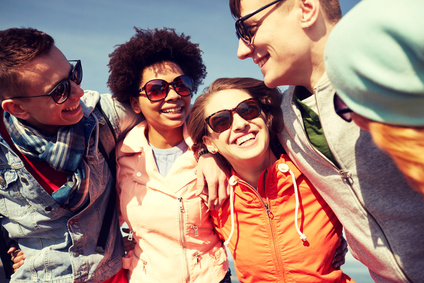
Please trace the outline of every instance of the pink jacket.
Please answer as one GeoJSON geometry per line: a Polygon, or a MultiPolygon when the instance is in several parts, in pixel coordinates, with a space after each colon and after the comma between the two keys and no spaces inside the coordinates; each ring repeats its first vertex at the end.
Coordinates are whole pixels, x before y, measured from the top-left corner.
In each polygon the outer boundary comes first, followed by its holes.
{"type": "Polygon", "coordinates": [[[132,129],[122,141],[117,145],[117,189],[120,201],[121,218],[125,221],[133,232],[133,237],[136,242],[136,247],[124,260],[124,267],[129,269],[131,274],[130,282],[220,282],[228,270],[228,263],[226,253],[222,243],[214,231],[207,207],[200,198],[195,195],[196,185],[196,162],[191,147],[193,143],[189,137],[184,125],[184,138],[190,149],[176,160],[166,177],[162,176],[158,171],[151,148],[145,136],[147,122],[143,121],[132,129]]]}

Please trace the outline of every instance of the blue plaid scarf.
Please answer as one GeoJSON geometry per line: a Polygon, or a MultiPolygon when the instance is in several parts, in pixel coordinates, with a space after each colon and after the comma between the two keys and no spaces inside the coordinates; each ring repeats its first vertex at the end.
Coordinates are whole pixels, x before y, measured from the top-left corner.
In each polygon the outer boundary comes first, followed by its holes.
{"type": "Polygon", "coordinates": [[[89,199],[88,192],[88,182],[86,182],[86,175],[89,171],[88,165],[83,158],[86,148],[89,134],[85,129],[85,116],[81,121],[74,125],[60,127],[56,135],[50,135],[39,131],[6,112],[4,112],[4,123],[17,149],[26,156],[36,158],[46,162],[54,169],[62,172],[69,173],[67,181],[61,188],[53,193],[52,196],[58,204],[67,208],[76,213],[84,208],[89,199]]]}

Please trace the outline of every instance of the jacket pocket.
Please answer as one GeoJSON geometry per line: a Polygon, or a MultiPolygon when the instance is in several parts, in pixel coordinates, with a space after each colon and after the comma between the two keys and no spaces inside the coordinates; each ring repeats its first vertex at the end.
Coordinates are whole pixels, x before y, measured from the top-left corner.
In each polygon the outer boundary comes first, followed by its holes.
{"type": "Polygon", "coordinates": [[[28,187],[30,185],[28,179],[24,177],[19,177],[16,170],[8,169],[3,169],[0,173],[0,209],[1,213],[6,217],[11,218],[20,217],[28,213],[29,204],[26,198],[21,194],[25,190],[24,186],[28,187]]]}

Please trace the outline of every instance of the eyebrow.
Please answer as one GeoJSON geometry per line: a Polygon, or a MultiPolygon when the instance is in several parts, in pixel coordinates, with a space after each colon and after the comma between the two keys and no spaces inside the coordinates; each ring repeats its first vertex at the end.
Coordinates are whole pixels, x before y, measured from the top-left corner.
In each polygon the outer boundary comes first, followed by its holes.
{"type": "Polygon", "coordinates": [[[74,66],[75,65],[73,65],[68,61],[69,66],[71,67],[70,71],[69,71],[67,76],[64,78],[63,78],[55,83],[53,85],[47,93],[51,92],[55,87],[61,83],[69,78],[74,66]]]}

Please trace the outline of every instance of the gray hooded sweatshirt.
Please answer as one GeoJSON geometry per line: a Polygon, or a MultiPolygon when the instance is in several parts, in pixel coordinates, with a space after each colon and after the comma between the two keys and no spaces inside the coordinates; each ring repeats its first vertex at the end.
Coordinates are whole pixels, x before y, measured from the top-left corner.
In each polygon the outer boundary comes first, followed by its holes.
{"type": "Polygon", "coordinates": [[[369,268],[372,278],[377,282],[424,282],[424,197],[409,187],[403,176],[389,157],[375,146],[369,133],[360,129],[355,123],[347,123],[335,113],[333,103],[335,91],[325,74],[319,84],[315,87],[313,97],[327,143],[340,168],[336,166],[312,145],[307,137],[301,113],[292,97],[297,87],[290,87],[284,94],[282,105],[285,128],[280,137],[280,141],[296,165],[311,181],[336,214],[344,227],[346,236],[352,255],[369,268]]]}

